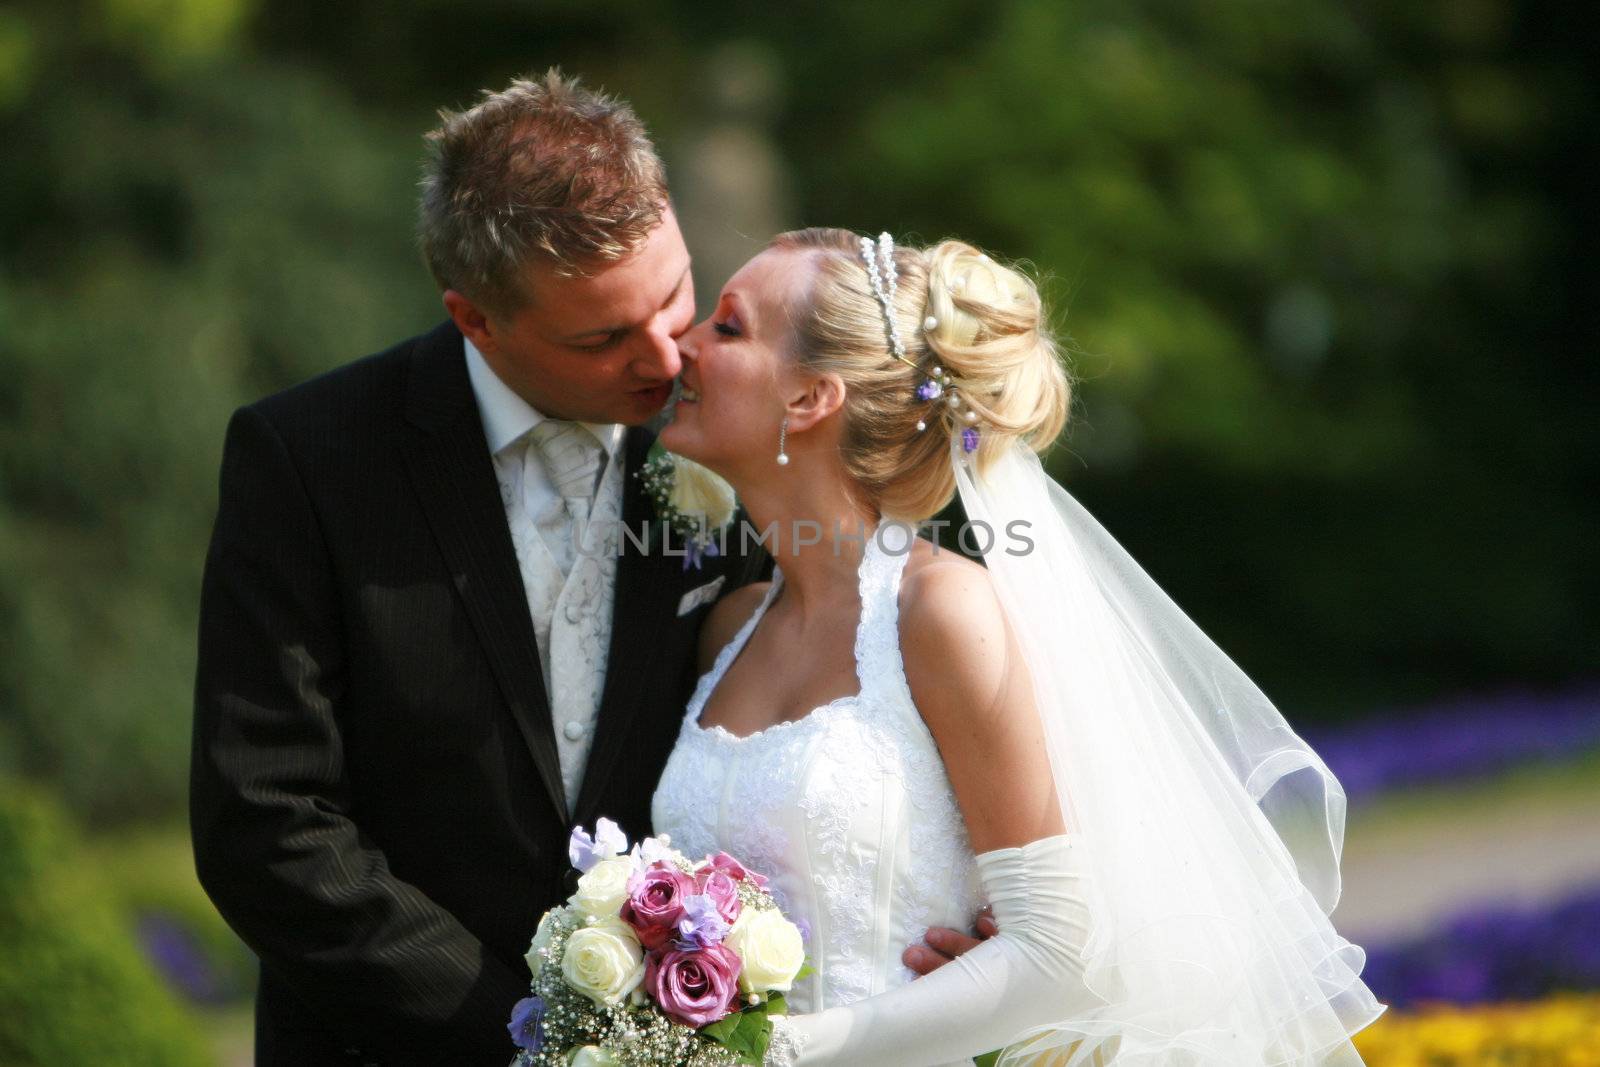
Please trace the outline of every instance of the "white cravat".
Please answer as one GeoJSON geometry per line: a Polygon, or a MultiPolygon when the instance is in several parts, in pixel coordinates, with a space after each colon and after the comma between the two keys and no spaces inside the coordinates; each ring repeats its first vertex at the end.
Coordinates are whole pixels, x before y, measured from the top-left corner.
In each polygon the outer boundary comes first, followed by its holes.
{"type": "Polygon", "coordinates": [[[563,783],[569,807],[575,806],[592,741],[608,656],[616,561],[613,553],[591,551],[604,540],[585,531],[591,513],[597,522],[620,523],[624,478],[621,470],[623,426],[550,421],[502,381],[468,340],[464,345],[468,374],[493,462],[524,587],[555,731],[563,783]],[[579,558],[575,545],[591,554],[579,558]]]}
{"type": "Polygon", "coordinates": [[[523,502],[563,575],[570,575],[577,545],[583,534],[605,457],[601,444],[589,428],[581,424],[546,418],[529,431],[524,455],[523,502]],[[527,467],[531,464],[541,464],[549,483],[555,490],[554,496],[546,494],[543,503],[529,499],[528,488],[539,483],[527,467]]]}

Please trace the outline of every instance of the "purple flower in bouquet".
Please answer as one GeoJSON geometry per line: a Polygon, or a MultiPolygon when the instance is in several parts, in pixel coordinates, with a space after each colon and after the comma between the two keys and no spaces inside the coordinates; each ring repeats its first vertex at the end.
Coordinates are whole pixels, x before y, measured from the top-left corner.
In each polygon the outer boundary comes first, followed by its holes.
{"type": "Polygon", "coordinates": [[[641,840],[634,848],[631,853],[636,869],[641,872],[659,864],[670,866],[674,863],[675,852],[669,845],[663,844],[659,838],[648,837],[641,840]]]}
{"type": "Polygon", "coordinates": [[[632,927],[644,947],[653,951],[661,949],[671,938],[684,914],[684,900],[696,893],[696,886],[692,877],[664,864],[656,864],[629,880],[629,899],[623,904],[620,913],[622,919],[632,927]]]}
{"type": "Polygon", "coordinates": [[[533,1052],[539,1052],[543,1043],[543,1032],[542,1021],[544,1006],[542,999],[535,995],[521,1000],[514,1006],[510,1023],[508,1027],[513,1044],[518,1048],[533,1052]]]}
{"type": "Polygon", "coordinates": [[[725,872],[736,881],[749,879],[758,887],[765,888],[769,880],[764,876],[748,869],[732,856],[725,852],[719,852],[715,855],[708,857],[706,861],[712,869],[725,872]]]}
{"type": "Polygon", "coordinates": [[[721,943],[731,928],[732,922],[724,918],[719,903],[708,895],[701,893],[684,898],[684,916],[677,924],[677,947],[684,949],[701,949],[721,943]]]}
{"type": "Polygon", "coordinates": [[[739,956],[721,944],[691,951],[672,949],[648,959],[645,981],[647,992],[669,1017],[678,1022],[697,1029],[723,1019],[738,1007],[738,980],[741,964],[739,956]]]}
{"type": "Polygon", "coordinates": [[[715,868],[707,868],[697,872],[695,879],[699,891],[713,903],[722,920],[730,925],[739,918],[743,905],[739,897],[739,880],[726,871],[715,868]]]}
{"type": "Polygon", "coordinates": [[[592,838],[582,827],[574,827],[569,842],[569,858],[573,866],[581,872],[586,873],[597,864],[605,860],[627,852],[629,847],[626,837],[618,825],[608,818],[602,817],[598,821],[596,831],[592,838]]]}

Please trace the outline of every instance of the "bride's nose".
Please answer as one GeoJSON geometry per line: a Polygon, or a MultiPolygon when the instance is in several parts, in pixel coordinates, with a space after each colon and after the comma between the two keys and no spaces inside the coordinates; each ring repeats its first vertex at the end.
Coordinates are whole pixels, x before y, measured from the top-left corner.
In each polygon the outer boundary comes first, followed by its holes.
{"type": "Polygon", "coordinates": [[[686,364],[697,361],[699,345],[709,319],[695,325],[676,339],[677,348],[681,361],[686,364]]]}

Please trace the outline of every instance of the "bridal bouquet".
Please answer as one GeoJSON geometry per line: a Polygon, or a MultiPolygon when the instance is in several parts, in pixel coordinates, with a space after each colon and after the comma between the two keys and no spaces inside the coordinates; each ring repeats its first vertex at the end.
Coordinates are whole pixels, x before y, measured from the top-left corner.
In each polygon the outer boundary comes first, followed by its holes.
{"type": "Polygon", "coordinates": [[[580,827],[573,831],[568,853],[581,876],[568,903],[548,911],[541,920],[526,957],[533,975],[532,995],[515,1006],[509,1030],[520,1052],[513,1067],[719,1067],[762,1062],[771,1034],[770,1016],[786,1014],[784,995],[805,972],[801,931],[781,914],[763,878],[724,852],[694,863],[672,848],[666,836],[647,838],[631,847],[617,825],[602,817],[592,837],[580,827]]]}

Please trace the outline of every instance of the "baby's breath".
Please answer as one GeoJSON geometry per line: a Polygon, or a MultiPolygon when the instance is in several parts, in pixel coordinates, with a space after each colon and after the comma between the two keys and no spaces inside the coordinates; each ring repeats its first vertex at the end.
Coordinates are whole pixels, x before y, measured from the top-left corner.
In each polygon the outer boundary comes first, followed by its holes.
{"type": "Polygon", "coordinates": [[[636,474],[655,506],[657,515],[671,531],[682,537],[687,544],[701,550],[714,543],[715,537],[704,514],[683,512],[672,501],[677,459],[672,453],[662,451],[647,460],[636,474]]]}

